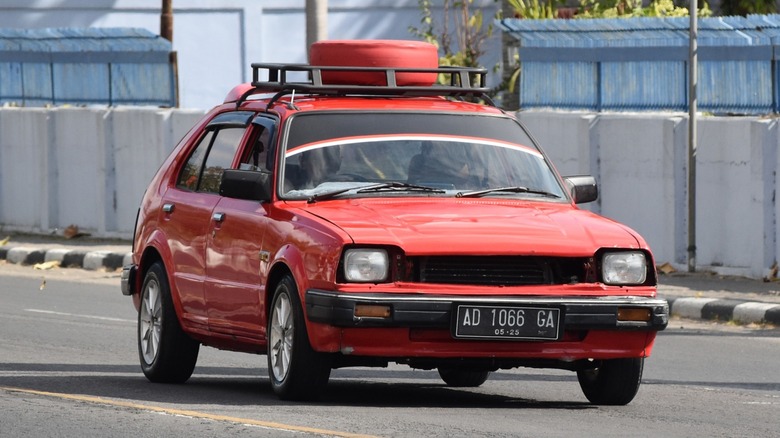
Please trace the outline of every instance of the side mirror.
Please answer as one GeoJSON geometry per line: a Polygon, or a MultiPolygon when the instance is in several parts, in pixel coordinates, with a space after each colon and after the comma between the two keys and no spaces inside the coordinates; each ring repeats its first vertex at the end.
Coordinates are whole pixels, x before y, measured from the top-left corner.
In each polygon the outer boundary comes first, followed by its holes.
{"type": "Polygon", "coordinates": [[[564,177],[564,180],[568,187],[571,195],[576,204],[580,204],[592,202],[598,199],[598,188],[595,178],[589,175],[580,175],[578,176],[572,176],[564,177]]]}
{"type": "Polygon", "coordinates": [[[226,197],[239,199],[261,201],[270,201],[272,197],[271,194],[271,173],[262,171],[231,169],[225,169],[223,172],[219,190],[219,194],[226,197]]]}

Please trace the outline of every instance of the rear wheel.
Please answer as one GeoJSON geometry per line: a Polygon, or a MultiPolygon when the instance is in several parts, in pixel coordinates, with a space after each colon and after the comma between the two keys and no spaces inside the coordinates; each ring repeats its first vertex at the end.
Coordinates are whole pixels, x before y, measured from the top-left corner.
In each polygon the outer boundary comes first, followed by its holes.
{"type": "Polygon", "coordinates": [[[639,389],[643,370],[644,358],[601,360],[597,368],[577,372],[578,379],[583,393],[590,402],[597,405],[625,405],[632,401],[639,389]]]}
{"type": "Polygon", "coordinates": [[[477,387],[483,384],[487,380],[490,373],[489,371],[454,368],[440,368],[438,370],[440,376],[447,385],[453,387],[477,387]]]}
{"type": "Polygon", "coordinates": [[[289,275],[281,280],[274,293],[269,320],[268,335],[268,366],[269,376],[273,390],[283,400],[310,400],[318,397],[324,389],[328,381],[331,369],[328,355],[316,352],[311,348],[307,334],[303,312],[294,280],[289,275]]]}
{"type": "Polygon", "coordinates": [[[183,383],[191,376],[196,363],[199,350],[199,343],[190,338],[181,328],[174,308],[164,267],[160,262],[155,262],[148,270],[145,275],[141,293],[141,304],[138,317],[138,348],[141,367],[146,377],[152,382],[165,383],[183,383]]]}

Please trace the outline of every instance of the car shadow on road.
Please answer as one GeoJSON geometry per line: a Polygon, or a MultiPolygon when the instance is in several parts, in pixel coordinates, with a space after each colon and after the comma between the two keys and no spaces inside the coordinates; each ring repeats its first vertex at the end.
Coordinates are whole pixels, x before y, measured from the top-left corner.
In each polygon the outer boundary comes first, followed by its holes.
{"type": "Polygon", "coordinates": [[[433,408],[526,409],[577,410],[597,408],[585,401],[543,400],[509,396],[502,394],[489,393],[484,389],[451,388],[439,383],[396,383],[338,380],[330,383],[320,402],[331,405],[391,408],[406,407],[433,408]]]}
{"type": "MultiPolygon", "coordinates": [[[[174,404],[183,409],[194,409],[201,405],[242,406],[326,405],[339,406],[480,408],[579,409],[595,408],[584,401],[538,400],[490,393],[484,388],[467,389],[446,387],[435,372],[360,369],[336,370],[325,392],[319,400],[311,402],[287,402],[279,400],[272,390],[264,368],[199,367],[186,384],[155,384],[147,381],[136,365],[0,363],[0,387],[46,392],[64,395],[80,395],[128,401],[139,404],[174,404]],[[367,382],[367,378],[385,379],[385,382],[367,382]],[[405,381],[399,382],[386,382],[388,378],[405,381]]],[[[553,382],[565,380],[562,376],[531,375],[527,376],[511,376],[512,380],[541,381],[553,382]]],[[[495,374],[495,380],[509,380],[506,376],[495,374]]]]}
{"type": "MultiPolygon", "coordinates": [[[[335,370],[325,392],[319,400],[311,402],[288,402],[279,400],[272,391],[265,368],[219,367],[199,367],[186,384],[157,384],[149,382],[135,365],[60,364],[0,363],[0,387],[49,392],[59,394],[74,394],[131,401],[142,405],[151,403],[174,404],[187,409],[202,405],[241,406],[327,405],[334,406],[391,407],[478,408],[558,409],[575,410],[597,408],[583,400],[545,400],[512,396],[490,392],[490,387],[472,388],[450,388],[440,381],[435,371],[372,369],[345,369],[335,370]]],[[[780,391],[780,382],[741,382],[679,381],[656,379],[644,379],[642,384],[656,386],[693,386],[760,391],[780,391]]],[[[516,381],[539,385],[563,383],[577,387],[576,374],[561,374],[557,375],[506,373],[492,373],[489,383],[516,381]]]]}

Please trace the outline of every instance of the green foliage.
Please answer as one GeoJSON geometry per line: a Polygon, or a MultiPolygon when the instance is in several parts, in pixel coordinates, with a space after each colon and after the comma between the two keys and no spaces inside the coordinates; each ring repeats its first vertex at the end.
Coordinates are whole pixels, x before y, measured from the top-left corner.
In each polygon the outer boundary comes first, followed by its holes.
{"type": "MultiPolygon", "coordinates": [[[[642,7],[642,0],[581,0],[577,18],[621,18],[644,17],[673,17],[688,16],[689,12],[688,8],[675,5],[673,0],[654,0],[646,7],[642,7]]],[[[699,11],[698,15],[704,17],[713,15],[706,2],[702,2],[703,6],[699,11]]]]}
{"type": "MultiPolygon", "coordinates": [[[[653,0],[647,7],[643,7],[642,0],[580,0],[580,4],[572,18],[621,18],[644,17],[676,17],[689,15],[687,7],[676,6],[673,0],[653,0]]],[[[568,18],[572,15],[561,13],[570,8],[560,8],[556,6],[562,3],[558,0],[506,0],[513,9],[517,18],[537,19],[568,18]]],[[[703,17],[711,16],[712,12],[706,2],[703,2],[698,15],[703,17]]],[[[772,3],[772,0],[761,0],[757,3],[772,3]]],[[[737,2],[754,3],[747,0],[731,0],[737,2]]]]}
{"type": "Polygon", "coordinates": [[[558,8],[555,6],[562,3],[562,0],[506,0],[509,5],[513,8],[516,18],[535,19],[549,19],[558,18],[558,8]]]}
{"type": "Polygon", "coordinates": [[[486,21],[480,8],[472,8],[473,0],[442,0],[442,16],[434,16],[432,0],[418,0],[418,6],[422,14],[420,27],[409,26],[409,31],[416,36],[438,47],[442,55],[440,59],[440,65],[475,67],[480,66],[479,59],[485,52],[484,43],[492,36],[494,28],[493,22],[498,15],[486,21]]]}
{"type": "Polygon", "coordinates": [[[751,14],[771,14],[779,12],[775,0],[721,0],[720,5],[721,15],[725,16],[740,15],[745,16],[751,14]]]}

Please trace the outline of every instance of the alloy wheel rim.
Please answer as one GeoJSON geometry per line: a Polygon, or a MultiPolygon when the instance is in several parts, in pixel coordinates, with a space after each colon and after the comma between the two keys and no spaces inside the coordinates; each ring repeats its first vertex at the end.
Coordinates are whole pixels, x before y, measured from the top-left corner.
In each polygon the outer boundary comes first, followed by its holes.
{"type": "Polygon", "coordinates": [[[139,338],[141,350],[145,363],[151,365],[156,358],[159,348],[161,331],[162,309],[159,284],[155,281],[151,281],[147,283],[146,292],[142,301],[141,305],[139,321],[139,338]]]}
{"type": "Polygon", "coordinates": [[[276,300],[273,311],[271,325],[270,341],[271,349],[271,366],[274,378],[278,381],[283,381],[287,375],[290,365],[292,356],[294,328],[291,304],[288,296],[284,294],[276,300]]]}

